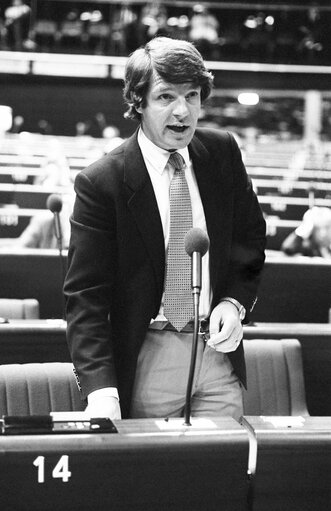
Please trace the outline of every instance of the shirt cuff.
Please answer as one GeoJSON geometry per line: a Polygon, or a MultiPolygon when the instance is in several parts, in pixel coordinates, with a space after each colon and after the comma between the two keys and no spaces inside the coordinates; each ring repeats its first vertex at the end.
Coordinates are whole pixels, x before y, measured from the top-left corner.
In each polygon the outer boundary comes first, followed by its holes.
{"type": "Polygon", "coordinates": [[[242,304],[235,299],[231,297],[224,297],[219,301],[222,302],[226,301],[232,303],[237,309],[239,313],[239,317],[241,321],[243,321],[246,315],[246,310],[242,304]]]}
{"type": "Polygon", "coordinates": [[[114,397],[118,399],[119,401],[119,396],[118,391],[116,387],[108,387],[104,388],[98,389],[92,392],[87,396],[88,404],[90,404],[95,400],[101,397],[114,397]]]}

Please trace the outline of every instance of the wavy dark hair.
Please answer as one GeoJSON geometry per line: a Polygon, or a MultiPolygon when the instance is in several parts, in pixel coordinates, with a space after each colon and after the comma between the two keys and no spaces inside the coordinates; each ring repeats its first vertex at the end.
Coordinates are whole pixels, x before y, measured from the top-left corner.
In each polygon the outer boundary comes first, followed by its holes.
{"type": "Polygon", "coordinates": [[[166,37],[156,37],[150,41],[143,47],[136,50],[129,56],[126,66],[125,73],[123,95],[125,102],[128,107],[125,117],[127,118],[140,120],[141,116],[136,107],[145,106],[146,96],[149,89],[153,71],[157,72],[160,77],[167,82],[176,84],[189,82],[197,86],[201,86],[201,99],[202,103],[210,94],[213,86],[213,76],[206,68],[202,56],[192,43],[184,40],[173,39],[166,37]]]}

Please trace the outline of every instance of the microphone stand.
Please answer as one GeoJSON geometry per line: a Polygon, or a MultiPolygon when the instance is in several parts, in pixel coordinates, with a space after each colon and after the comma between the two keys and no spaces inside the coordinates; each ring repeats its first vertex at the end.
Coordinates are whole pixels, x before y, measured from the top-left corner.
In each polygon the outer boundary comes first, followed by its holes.
{"type": "MultiPolygon", "coordinates": [[[[193,336],[189,374],[186,393],[186,401],[184,413],[184,426],[191,426],[190,418],[191,412],[191,398],[194,375],[196,363],[197,348],[198,344],[199,322],[199,310],[200,294],[201,284],[197,283],[196,282],[197,286],[193,284],[192,288],[194,311],[194,325],[193,336]]],[[[192,257],[192,275],[196,274],[196,270],[198,267],[198,274],[201,275],[201,254],[197,252],[193,252],[192,257]]]]}
{"type": "Polygon", "coordinates": [[[308,193],[309,209],[312,209],[314,207],[315,201],[315,189],[313,185],[311,185],[308,189],[308,193]]]}
{"type": "MultiPolygon", "coordinates": [[[[54,213],[54,219],[53,217],[54,225],[54,231],[57,242],[58,249],[59,253],[61,267],[62,281],[62,288],[63,288],[66,271],[64,258],[63,253],[62,229],[61,226],[59,213],[57,212],[58,213],[54,213]]],[[[63,310],[62,319],[65,320],[65,309],[64,296],[63,298],[63,310]]]]}

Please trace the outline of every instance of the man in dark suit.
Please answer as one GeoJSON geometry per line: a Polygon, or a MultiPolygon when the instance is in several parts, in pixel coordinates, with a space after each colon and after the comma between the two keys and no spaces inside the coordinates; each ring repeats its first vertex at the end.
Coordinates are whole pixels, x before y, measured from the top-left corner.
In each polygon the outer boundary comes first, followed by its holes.
{"type": "MultiPolygon", "coordinates": [[[[206,69],[200,54],[190,42],[157,37],[130,55],[126,67],[124,97],[128,106],[127,117],[141,121],[137,131],[120,146],[79,174],[75,181],[76,199],[72,220],[72,229],[68,260],[68,271],[64,288],[67,302],[68,342],[82,396],[88,403],[87,411],[93,416],[126,417],[167,417],[183,415],[192,337],[193,304],[187,321],[183,317],[188,304],[183,299],[171,312],[167,303],[186,286],[184,276],[188,255],[177,257],[183,264],[171,290],[169,282],[173,281],[171,253],[173,244],[173,225],[180,226],[184,223],[175,219],[171,187],[179,175],[186,195],[182,205],[193,226],[204,230],[210,237],[210,248],[202,260],[202,284],[199,315],[201,320],[192,401],[192,416],[230,415],[238,419],[242,413],[242,386],[245,382],[245,366],[242,339],[242,321],[247,322],[255,302],[258,283],[264,261],[265,237],[265,222],[233,136],[225,131],[197,128],[202,103],[211,92],[213,77],[206,69]],[[180,327],[171,315],[177,313],[182,316],[180,327]]],[[[183,239],[178,249],[184,251],[183,239]]]]}

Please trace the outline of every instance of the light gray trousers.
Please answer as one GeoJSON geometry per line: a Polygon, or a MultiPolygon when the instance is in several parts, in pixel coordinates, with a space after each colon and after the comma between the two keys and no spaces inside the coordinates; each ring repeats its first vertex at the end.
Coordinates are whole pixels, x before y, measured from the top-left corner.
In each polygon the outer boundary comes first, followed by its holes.
{"type": "MultiPolygon", "coordinates": [[[[164,330],[155,330],[149,329],[138,358],[136,375],[133,392],[131,414],[132,418],[183,417],[191,356],[191,350],[193,339],[193,333],[181,333],[164,330]]],[[[238,421],[243,412],[242,386],[234,372],[227,355],[216,351],[208,346],[204,339],[204,334],[199,334],[195,372],[192,389],[191,412],[191,417],[231,416],[238,421]]]]}

